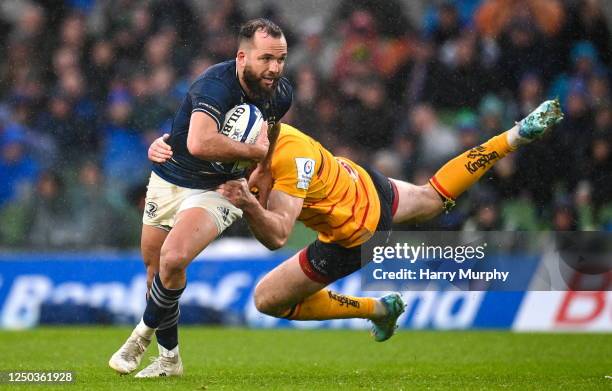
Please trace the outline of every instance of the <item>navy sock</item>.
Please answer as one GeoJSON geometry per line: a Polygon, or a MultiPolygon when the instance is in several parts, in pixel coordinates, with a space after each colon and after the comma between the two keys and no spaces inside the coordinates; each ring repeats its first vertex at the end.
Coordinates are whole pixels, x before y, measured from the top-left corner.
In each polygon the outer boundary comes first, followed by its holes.
{"type": "Polygon", "coordinates": [[[168,289],[164,287],[158,274],[156,274],[149,294],[145,311],[143,315],[143,322],[149,327],[157,329],[166,319],[165,318],[171,314],[173,314],[172,318],[176,317],[176,321],[178,322],[178,302],[181,295],[185,288],[177,289],[168,289]]]}
{"type": "Polygon", "coordinates": [[[157,341],[160,345],[169,350],[174,349],[178,344],[178,322],[180,314],[178,302],[173,309],[166,317],[160,325],[156,331],[156,335],[157,341]]]}

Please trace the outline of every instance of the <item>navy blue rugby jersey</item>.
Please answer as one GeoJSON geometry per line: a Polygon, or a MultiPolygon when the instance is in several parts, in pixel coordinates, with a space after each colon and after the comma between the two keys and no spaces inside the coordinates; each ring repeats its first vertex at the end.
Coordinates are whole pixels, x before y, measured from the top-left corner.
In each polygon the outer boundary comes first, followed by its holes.
{"type": "Polygon", "coordinates": [[[204,112],[210,116],[216,121],[218,130],[223,125],[225,114],[233,107],[245,102],[253,104],[259,108],[270,126],[281,120],[292,104],[292,87],[289,81],[283,77],[279,80],[276,90],[272,97],[264,101],[253,101],[244,92],[239,83],[236,71],[236,60],[229,60],[212,66],[199,76],[191,86],[175,115],[172,126],[171,136],[168,142],[173,149],[173,157],[162,164],[154,164],[153,171],[166,181],[182,187],[201,189],[209,189],[214,188],[227,181],[244,177],[246,169],[235,172],[228,172],[217,163],[199,159],[190,154],[187,148],[187,137],[191,114],[196,111],[204,112]]]}

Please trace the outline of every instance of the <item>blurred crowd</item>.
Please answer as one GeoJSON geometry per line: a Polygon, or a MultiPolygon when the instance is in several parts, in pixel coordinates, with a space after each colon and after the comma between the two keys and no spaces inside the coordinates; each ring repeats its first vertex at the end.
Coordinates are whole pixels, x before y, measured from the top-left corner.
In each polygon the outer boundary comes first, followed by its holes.
{"type": "MultiPolygon", "coordinates": [[[[290,47],[286,73],[295,88],[293,107],[283,120],[315,137],[335,153],[375,167],[389,176],[422,184],[449,158],[509,128],[547,98],[559,97],[566,113],[565,121],[549,136],[502,160],[451,212],[417,229],[513,230],[612,230],[612,99],[610,83],[612,60],[609,25],[599,0],[443,0],[430,2],[419,23],[411,22],[400,0],[340,0],[331,14],[303,15],[299,24],[292,24],[272,2],[253,14],[246,13],[240,0],[107,0],[7,1],[0,3],[0,103],[0,247],[32,248],[130,247],[138,244],[141,214],[150,166],[146,157],[147,145],[171,126],[172,116],[193,79],[211,64],[235,57],[237,27],[250,17],[266,16],[283,27],[290,47]]],[[[244,224],[237,224],[227,235],[245,234],[244,224]]]]}

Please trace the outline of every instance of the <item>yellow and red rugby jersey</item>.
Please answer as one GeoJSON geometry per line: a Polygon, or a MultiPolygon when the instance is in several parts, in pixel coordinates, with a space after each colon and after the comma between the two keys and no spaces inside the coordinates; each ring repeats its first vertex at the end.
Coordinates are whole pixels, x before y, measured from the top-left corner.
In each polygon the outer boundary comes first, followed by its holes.
{"type": "Polygon", "coordinates": [[[371,178],[363,168],[348,159],[335,157],[319,143],[297,129],[282,123],[280,132],[272,158],[271,169],[274,180],[273,189],[304,199],[303,207],[298,219],[308,227],[319,233],[318,239],[326,243],[335,243],[347,248],[359,245],[368,240],[374,233],[380,217],[380,204],[378,195],[371,178]]]}

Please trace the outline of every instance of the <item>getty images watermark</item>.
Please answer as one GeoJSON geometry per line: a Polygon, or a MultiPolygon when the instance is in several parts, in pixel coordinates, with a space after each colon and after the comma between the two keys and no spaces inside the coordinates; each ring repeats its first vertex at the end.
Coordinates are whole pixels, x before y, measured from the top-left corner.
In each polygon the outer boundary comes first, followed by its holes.
{"type": "Polygon", "coordinates": [[[380,232],[362,246],[362,263],[361,276],[364,290],[436,290],[445,289],[514,291],[537,290],[609,290],[612,286],[612,234],[600,232],[469,232],[380,232]]]}

